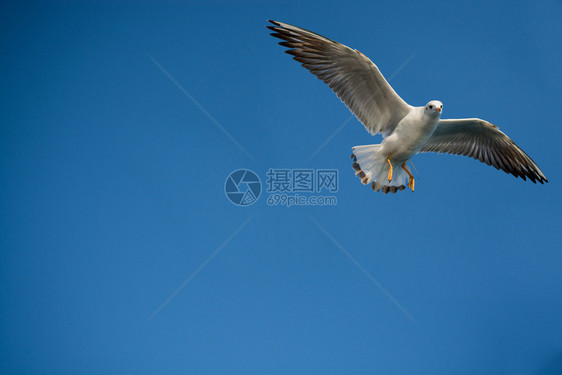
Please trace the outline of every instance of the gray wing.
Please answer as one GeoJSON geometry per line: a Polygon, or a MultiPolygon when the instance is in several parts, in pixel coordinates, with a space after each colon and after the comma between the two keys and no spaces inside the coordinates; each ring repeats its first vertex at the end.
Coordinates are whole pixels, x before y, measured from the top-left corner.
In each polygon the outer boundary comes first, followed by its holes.
{"type": "Polygon", "coordinates": [[[536,184],[536,180],[541,183],[548,181],[536,163],[506,135],[494,125],[481,119],[473,118],[469,119],[460,119],[440,120],[434,133],[418,152],[432,152],[445,153],[468,156],[518,177],[526,181],[526,176],[536,184]]]}
{"type": "Polygon", "coordinates": [[[381,133],[385,136],[391,133],[402,118],[407,115],[411,107],[399,97],[383,76],[375,64],[360,52],[344,45],[309,31],[288,24],[269,20],[274,26],[267,27],[275,32],[270,35],[283,40],[280,45],[290,48],[286,53],[293,55],[295,60],[328,85],[341,100],[364,125],[371,134],[381,133]]]}

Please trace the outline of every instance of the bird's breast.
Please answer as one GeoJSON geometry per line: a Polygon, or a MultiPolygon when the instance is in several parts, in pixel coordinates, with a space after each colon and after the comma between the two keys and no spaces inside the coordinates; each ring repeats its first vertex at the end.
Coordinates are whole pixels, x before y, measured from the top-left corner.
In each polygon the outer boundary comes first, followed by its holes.
{"type": "Polygon", "coordinates": [[[421,147],[432,135],[440,118],[421,115],[417,113],[411,113],[402,120],[397,126],[393,133],[392,133],[383,140],[382,144],[384,148],[384,152],[388,154],[392,152],[392,159],[399,161],[405,161],[409,159],[418,152],[421,147]]]}

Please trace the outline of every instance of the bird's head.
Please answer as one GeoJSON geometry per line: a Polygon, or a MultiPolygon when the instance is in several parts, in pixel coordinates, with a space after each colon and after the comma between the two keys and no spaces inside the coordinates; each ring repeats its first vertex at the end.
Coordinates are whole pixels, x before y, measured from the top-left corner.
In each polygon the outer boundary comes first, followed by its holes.
{"type": "Polygon", "coordinates": [[[441,115],[443,107],[443,105],[440,101],[434,100],[433,100],[426,104],[425,108],[425,112],[432,115],[436,116],[437,115],[441,115]]]}

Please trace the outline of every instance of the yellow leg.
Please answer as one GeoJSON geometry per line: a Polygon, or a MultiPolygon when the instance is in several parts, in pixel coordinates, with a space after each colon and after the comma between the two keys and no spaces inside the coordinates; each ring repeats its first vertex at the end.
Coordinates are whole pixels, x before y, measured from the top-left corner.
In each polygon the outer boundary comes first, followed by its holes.
{"type": "Polygon", "coordinates": [[[402,165],[402,168],[405,170],[409,177],[408,187],[411,188],[412,192],[414,191],[415,182],[414,177],[410,171],[406,168],[406,163],[405,161],[402,165]]]}
{"type": "Polygon", "coordinates": [[[391,154],[390,152],[387,158],[387,162],[389,166],[389,168],[388,177],[387,177],[389,182],[393,181],[392,180],[393,169],[392,165],[390,161],[391,154]]]}

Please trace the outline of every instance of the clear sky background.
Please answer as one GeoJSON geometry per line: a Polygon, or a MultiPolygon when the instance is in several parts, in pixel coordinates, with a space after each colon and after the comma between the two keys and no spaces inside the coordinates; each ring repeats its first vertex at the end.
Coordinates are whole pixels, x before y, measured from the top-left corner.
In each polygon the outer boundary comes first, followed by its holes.
{"type": "Polygon", "coordinates": [[[58,4],[2,2],[0,9],[0,298],[0,374],[553,374],[562,372],[562,277],[560,181],[562,10],[560,1],[498,2],[282,2],[67,2],[58,4]],[[354,176],[349,157],[352,146],[378,142],[354,118],[310,160],[310,156],[349,118],[349,112],[323,83],[290,59],[265,27],[267,18],[302,26],[364,52],[388,78],[399,70],[390,83],[410,105],[424,105],[433,98],[444,102],[444,118],[479,117],[498,125],[538,163],[551,183],[542,186],[523,181],[468,158],[425,154],[414,158],[419,175],[414,193],[405,191],[392,196],[373,192],[354,176]],[[336,207],[269,207],[263,195],[256,204],[241,209],[225,199],[224,181],[232,170],[250,167],[264,180],[267,168],[332,168],[341,171],[336,207]],[[155,64],[156,60],[256,161],[244,154],[192,100],[155,64]]]}

